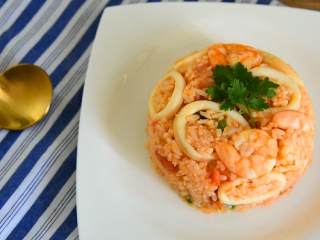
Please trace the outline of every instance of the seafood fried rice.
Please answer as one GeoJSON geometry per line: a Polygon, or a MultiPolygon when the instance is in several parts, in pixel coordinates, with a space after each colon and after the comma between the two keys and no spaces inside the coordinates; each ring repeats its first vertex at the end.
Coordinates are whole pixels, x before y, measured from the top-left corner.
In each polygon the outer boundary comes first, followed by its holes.
{"type": "Polygon", "coordinates": [[[311,163],[314,137],[314,119],[311,101],[303,84],[296,72],[282,60],[272,54],[241,44],[215,44],[202,51],[196,52],[177,61],[156,85],[149,98],[148,143],[151,159],[158,171],[185,201],[195,207],[208,212],[240,211],[269,204],[289,191],[311,163]]]}

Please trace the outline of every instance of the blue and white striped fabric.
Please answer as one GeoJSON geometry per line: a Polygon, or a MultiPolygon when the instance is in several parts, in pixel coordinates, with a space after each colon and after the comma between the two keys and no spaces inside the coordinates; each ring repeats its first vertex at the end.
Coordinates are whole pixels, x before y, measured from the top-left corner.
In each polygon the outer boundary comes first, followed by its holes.
{"type": "MultiPolygon", "coordinates": [[[[143,2],[138,0],[9,0],[0,0],[0,72],[10,66],[19,63],[34,63],[45,69],[50,75],[53,82],[54,92],[54,98],[50,113],[46,119],[32,128],[19,132],[0,131],[0,239],[34,239],[78,239],[76,208],[76,190],[75,179],[77,139],[80,107],[84,80],[92,43],[102,11],[106,7],[114,5],[143,2]]],[[[223,2],[238,2],[279,5],[278,1],[264,0],[253,1],[249,0],[234,1],[227,0],[223,2]]],[[[148,2],[157,2],[160,0],[151,0],[148,2]]]]}

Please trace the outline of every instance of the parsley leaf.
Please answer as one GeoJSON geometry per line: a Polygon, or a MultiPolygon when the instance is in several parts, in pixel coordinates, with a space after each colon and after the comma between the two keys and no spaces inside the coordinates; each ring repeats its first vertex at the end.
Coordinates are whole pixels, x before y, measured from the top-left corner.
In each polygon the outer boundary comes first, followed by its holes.
{"type": "Polygon", "coordinates": [[[279,85],[266,78],[261,79],[253,76],[251,72],[246,67],[240,63],[238,63],[233,66],[217,65],[214,70],[213,75],[213,79],[215,84],[213,87],[209,87],[206,92],[212,101],[220,102],[220,108],[223,110],[236,110],[243,114],[249,114],[252,110],[257,111],[261,111],[269,107],[267,100],[276,95],[276,89],[279,85]]]}
{"type": "Polygon", "coordinates": [[[191,196],[189,195],[188,194],[185,198],[185,201],[186,199],[187,203],[192,204],[193,202],[193,200],[191,196]]]}
{"type": "Polygon", "coordinates": [[[218,65],[215,68],[215,73],[214,71],[215,77],[215,82],[219,85],[223,84],[224,83],[229,84],[227,83],[233,79],[233,70],[230,66],[218,65]]]}
{"type": "Polygon", "coordinates": [[[226,121],[227,120],[223,119],[218,121],[218,125],[217,128],[222,130],[222,132],[227,125],[226,121]]]}
{"type": "Polygon", "coordinates": [[[245,100],[247,95],[247,89],[242,81],[241,83],[240,80],[235,78],[231,83],[230,87],[228,87],[228,97],[232,103],[245,104],[245,100]]]}
{"type": "Polygon", "coordinates": [[[235,205],[231,205],[225,204],[225,208],[226,207],[231,210],[235,210],[237,206],[235,205]]]}
{"type": "Polygon", "coordinates": [[[248,106],[252,109],[259,111],[261,111],[268,108],[269,106],[265,101],[264,99],[253,96],[252,96],[247,100],[248,102],[248,106]]]}

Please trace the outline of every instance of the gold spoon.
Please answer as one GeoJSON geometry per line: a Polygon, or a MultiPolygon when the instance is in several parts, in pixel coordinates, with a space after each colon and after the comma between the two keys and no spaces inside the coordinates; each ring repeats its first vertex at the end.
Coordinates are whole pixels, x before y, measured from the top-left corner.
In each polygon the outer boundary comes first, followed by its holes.
{"type": "Polygon", "coordinates": [[[279,0],[283,3],[287,5],[292,7],[303,8],[315,10],[320,10],[320,0],[279,0]]]}
{"type": "Polygon", "coordinates": [[[47,115],[52,101],[52,85],[49,76],[44,70],[37,66],[30,64],[20,64],[10,68],[1,74],[0,75],[0,128],[12,130],[21,130],[29,127],[40,121],[44,117],[47,115]]]}

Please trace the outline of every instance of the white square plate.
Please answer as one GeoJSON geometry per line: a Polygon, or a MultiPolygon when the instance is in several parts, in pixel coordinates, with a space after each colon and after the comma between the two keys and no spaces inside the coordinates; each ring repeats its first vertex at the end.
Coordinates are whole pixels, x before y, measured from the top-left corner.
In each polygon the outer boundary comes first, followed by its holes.
{"type": "Polygon", "coordinates": [[[317,136],[314,162],[307,173],[288,196],[268,207],[260,208],[243,213],[232,213],[216,215],[208,215],[194,209],[182,202],[175,192],[159,177],[151,166],[145,146],[146,136],[145,132],[147,108],[147,98],[153,86],[175,60],[195,50],[202,49],[214,42],[242,42],[274,53],[290,63],[300,74],[313,99],[318,120],[320,111],[317,107],[320,101],[320,14],[316,12],[278,7],[266,7],[250,5],[201,3],[145,4],[108,8],[102,17],[93,49],[86,80],[81,116],[78,156],[77,179],[78,217],[81,240],[131,239],[148,240],[181,239],[185,240],[194,239],[204,240],[211,239],[264,240],[290,239],[320,239],[320,215],[319,136],[317,136]]]}

